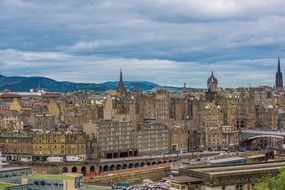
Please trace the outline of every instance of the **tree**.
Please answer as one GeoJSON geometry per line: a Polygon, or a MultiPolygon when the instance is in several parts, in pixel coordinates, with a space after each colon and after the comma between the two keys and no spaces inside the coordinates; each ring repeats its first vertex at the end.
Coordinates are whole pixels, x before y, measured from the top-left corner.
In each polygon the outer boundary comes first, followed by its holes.
{"type": "Polygon", "coordinates": [[[276,176],[268,177],[264,178],[254,185],[254,190],[284,190],[285,188],[285,169],[282,169],[278,175],[276,176]]]}

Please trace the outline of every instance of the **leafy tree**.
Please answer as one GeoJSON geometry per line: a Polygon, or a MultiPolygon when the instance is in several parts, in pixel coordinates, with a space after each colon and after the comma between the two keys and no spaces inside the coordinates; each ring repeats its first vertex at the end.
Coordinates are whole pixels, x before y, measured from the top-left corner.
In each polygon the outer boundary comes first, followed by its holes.
{"type": "Polygon", "coordinates": [[[269,177],[264,178],[254,185],[254,190],[285,190],[285,169],[282,169],[278,175],[277,176],[269,177]]]}

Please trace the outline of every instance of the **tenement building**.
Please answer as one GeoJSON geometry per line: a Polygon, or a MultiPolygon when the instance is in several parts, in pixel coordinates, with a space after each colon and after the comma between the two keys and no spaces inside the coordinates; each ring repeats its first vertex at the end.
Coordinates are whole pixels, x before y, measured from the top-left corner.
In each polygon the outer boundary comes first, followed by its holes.
{"type": "Polygon", "coordinates": [[[141,123],[137,122],[129,122],[107,121],[100,121],[96,123],[96,136],[98,144],[99,150],[99,155],[103,158],[112,158],[129,157],[141,155],[147,155],[165,153],[169,152],[169,131],[168,127],[164,124],[159,123],[155,121],[146,121],[141,123]]]}
{"type": "Polygon", "coordinates": [[[54,157],[62,157],[70,155],[71,156],[80,156],[84,158],[86,157],[86,143],[87,137],[84,132],[76,129],[72,130],[70,129],[66,130],[60,129],[54,129],[49,131],[45,130],[34,130],[32,134],[32,150],[33,160],[45,160],[49,157],[53,156],[54,157]]]}
{"type": "Polygon", "coordinates": [[[32,149],[32,136],[30,133],[24,132],[2,132],[0,135],[0,146],[2,154],[8,160],[19,160],[22,158],[27,158],[31,159],[33,154],[32,149]]]}
{"type": "Polygon", "coordinates": [[[136,141],[136,146],[138,150],[138,154],[141,155],[146,155],[159,154],[168,153],[169,149],[170,135],[168,126],[165,125],[156,121],[145,121],[142,123],[137,125],[135,143],[136,141]]]}
{"type": "Polygon", "coordinates": [[[135,147],[134,141],[135,139],[136,125],[135,125],[131,122],[127,122],[107,121],[100,121],[96,123],[96,136],[99,148],[99,153],[100,157],[105,158],[118,158],[123,157],[136,156],[138,155],[138,151],[135,147]]]}
{"type": "Polygon", "coordinates": [[[184,152],[188,152],[189,150],[189,131],[185,125],[181,125],[183,126],[175,126],[175,127],[171,129],[170,134],[170,151],[172,151],[177,152],[175,151],[184,152]]]}

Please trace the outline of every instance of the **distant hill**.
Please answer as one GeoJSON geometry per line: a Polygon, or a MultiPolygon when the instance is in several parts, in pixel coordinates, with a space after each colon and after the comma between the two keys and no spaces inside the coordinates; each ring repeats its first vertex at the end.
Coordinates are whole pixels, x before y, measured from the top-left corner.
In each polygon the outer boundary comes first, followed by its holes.
{"type": "MultiPolygon", "coordinates": [[[[29,91],[30,89],[34,89],[40,87],[48,91],[65,92],[77,91],[82,90],[86,90],[105,91],[109,89],[117,89],[118,81],[112,82],[110,81],[102,83],[77,83],[65,81],[57,81],[49,78],[41,77],[21,77],[17,76],[13,77],[7,77],[0,74],[0,90],[8,89],[11,91],[29,91]]],[[[141,91],[149,91],[157,89],[166,89],[174,91],[178,91],[183,88],[171,87],[166,87],[158,85],[158,84],[146,81],[125,81],[125,85],[128,90],[134,90],[138,85],[141,91]]],[[[192,90],[199,90],[197,89],[191,89],[192,90]]]]}

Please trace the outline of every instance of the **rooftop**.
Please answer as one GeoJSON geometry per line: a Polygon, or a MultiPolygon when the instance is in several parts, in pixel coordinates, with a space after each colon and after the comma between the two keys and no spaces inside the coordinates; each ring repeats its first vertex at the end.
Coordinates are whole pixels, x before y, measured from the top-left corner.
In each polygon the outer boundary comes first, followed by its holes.
{"type": "Polygon", "coordinates": [[[75,177],[79,177],[79,175],[75,176],[74,174],[74,176],[66,175],[50,175],[40,174],[36,174],[38,175],[33,175],[27,178],[31,179],[35,179],[48,180],[71,180],[75,178],[75,177]]]}
{"type": "Polygon", "coordinates": [[[178,183],[182,183],[197,182],[201,182],[202,180],[198,178],[187,176],[174,176],[176,177],[172,177],[164,178],[167,180],[178,183]]]}
{"type": "Polygon", "coordinates": [[[255,172],[268,171],[273,170],[277,170],[283,168],[285,168],[285,162],[271,162],[267,163],[251,164],[250,164],[230,166],[212,167],[207,167],[191,169],[187,169],[196,172],[202,173],[208,175],[219,175],[243,173],[255,172]]]}
{"type": "Polygon", "coordinates": [[[28,167],[9,167],[5,168],[0,168],[0,172],[8,171],[21,170],[26,170],[31,168],[28,167]]]}
{"type": "Polygon", "coordinates": [[[247,160],[245,158],[241,157],[228,157],[230,158],[226,158],[211,160],[208,161],[206,162],[214,164],[219,163],[230,162],[234,161],[247,160]]]}

